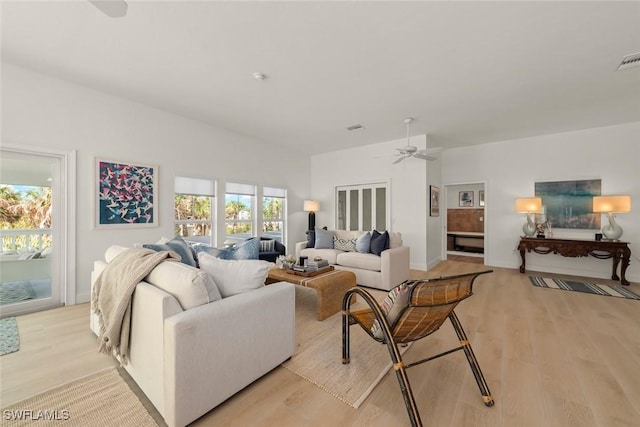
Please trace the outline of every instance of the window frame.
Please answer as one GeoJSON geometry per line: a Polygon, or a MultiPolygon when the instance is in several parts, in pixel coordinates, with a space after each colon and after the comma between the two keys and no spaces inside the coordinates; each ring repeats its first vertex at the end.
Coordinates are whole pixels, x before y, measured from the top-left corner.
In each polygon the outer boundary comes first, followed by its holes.
{"type": "Polygon", "coordinates": [[[369,183],[336,186],[335,191],[335,202],[336,210],[335,223],[337,229],[352,230],[352,226],[353,213],[351,210],[351,204],[355,200],[357,204],[357,226],[353,230],[364,230],[364,208],[363,204],[364,198],[364,190],[370,190],[369,196],[371,217],[371,229],[375,229],[379,231],[384,231],[379,228],[377,223],[379,214],[377,207],[378,197],[377,190],[384,189],[385,193],[384,202],[384,221],[385,225],[384,230],[390,230],[390,223],[391,219],[390,210],[390,185],[388,181],[382,181],[369,183]],[[342,212],[340,197],[340,191],[345,191],[344,208],[344,212],[342,212]],[[356,191],[357,198],[352,199],[352,191],[356,191]],[[341,218],[341,214],[344,214],[344,218],[341,218]]]}

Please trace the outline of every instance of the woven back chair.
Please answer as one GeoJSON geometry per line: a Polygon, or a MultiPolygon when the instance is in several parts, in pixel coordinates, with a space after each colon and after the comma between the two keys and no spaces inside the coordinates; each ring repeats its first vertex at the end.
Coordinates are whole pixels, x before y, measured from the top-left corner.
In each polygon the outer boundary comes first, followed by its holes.
{"type": "Polygon", "coordinates": [[[471,296],[474,281],[480,275],[493,272],[488,270],[480,272],[430,279],[412,280],[404,282],[401,286],[408,297],[407,303],[393,308],[388,314],[383,311],[377,301],[363,288],[352,288],[345,295],[343,302],[343,364],[350,364],[350,327],[356,324],[362,327],[372,339],[387,345],[405,402],[412,426],[422,426],[422,421],[410,385],[406,370],[411,367],[463,349],[484,400],[485,405],[490,407],[494,405],[494,401],[464,330],[454,310],[459,302],[471,296]],[[419,340],[437,331],[446,319],[450,320],[460,342],[460,346],[421,360],[405,365],[397,345],[419,340]],[[360,295],[370,308],[356,311],[350,311],[351,298],[355,295],[360,295]],[[394,309],[398,320],[390,324],[388,317],[394,309]]]}

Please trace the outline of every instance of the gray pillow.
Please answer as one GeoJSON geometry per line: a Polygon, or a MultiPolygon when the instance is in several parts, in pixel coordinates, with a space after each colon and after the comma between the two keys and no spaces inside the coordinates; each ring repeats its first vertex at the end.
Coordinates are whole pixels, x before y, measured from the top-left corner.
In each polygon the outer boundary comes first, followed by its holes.
{"type": "Polygon", "coordinates": [[[333,249],[334,247],[333,236],[334,238],[334,232],[329,230],[325,230],[315,227],[315,243],[314,248],[319,249],[333,249]]]}
{"type": "Polygon", "coordinates": [[[371,233],[368,231],[356,239],[356,243],[356,247],[355,245],[356,252],[363,253],[369,253],[370,251],[371,237],[371,233]]]}
{"type": "Polygon", "coordinates": [[[180,236],[176,236],[175,238],[163,244],[143,244],[143,248],[151,249],[157,251],[173,251],[177,253],[180,257],[182,263],[195,267],[197,267],[197,265],[191,249],[187,243],[180,236]]]}

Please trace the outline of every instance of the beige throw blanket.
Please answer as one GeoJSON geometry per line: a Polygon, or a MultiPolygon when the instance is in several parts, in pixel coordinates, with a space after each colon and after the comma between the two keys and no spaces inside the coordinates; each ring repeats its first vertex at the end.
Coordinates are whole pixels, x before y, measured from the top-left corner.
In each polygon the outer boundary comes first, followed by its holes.
{"type": "Polygon", "coordinates": [[[119,357],[122,364],[127,364],[131,309],[131,298],[137,284],[141,281],[159,264],[165,260],[180,261],[180,256],[174,252],[164,251],[158,252],[148,249],[132,248],[124,251],[109,263],[98,277],[93,287],[92,298],[92,306],[100,321],[99,351],[106,353],[113,352],[119,357]]]}

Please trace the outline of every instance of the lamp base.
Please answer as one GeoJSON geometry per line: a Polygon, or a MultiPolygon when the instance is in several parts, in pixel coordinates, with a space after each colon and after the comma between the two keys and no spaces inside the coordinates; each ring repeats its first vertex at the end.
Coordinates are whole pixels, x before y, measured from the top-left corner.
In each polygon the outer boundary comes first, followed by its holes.
{"type": "Polygon", "coordinates": [[[608,226],[602,226],[602,232],[604,236],[607,240],[618,241],[622,235],[623,231],[622,227],[616,223],[615,218],[613,213],[608,213],[609,222],[608,226]]]}
{"type": "Polygon", "coordinates": [[[526,237],[532,237],[536,232],[536,227],[531,216],[531,214],[527,214],[527,221],[523,226],[523,232],[526,237]]]}

